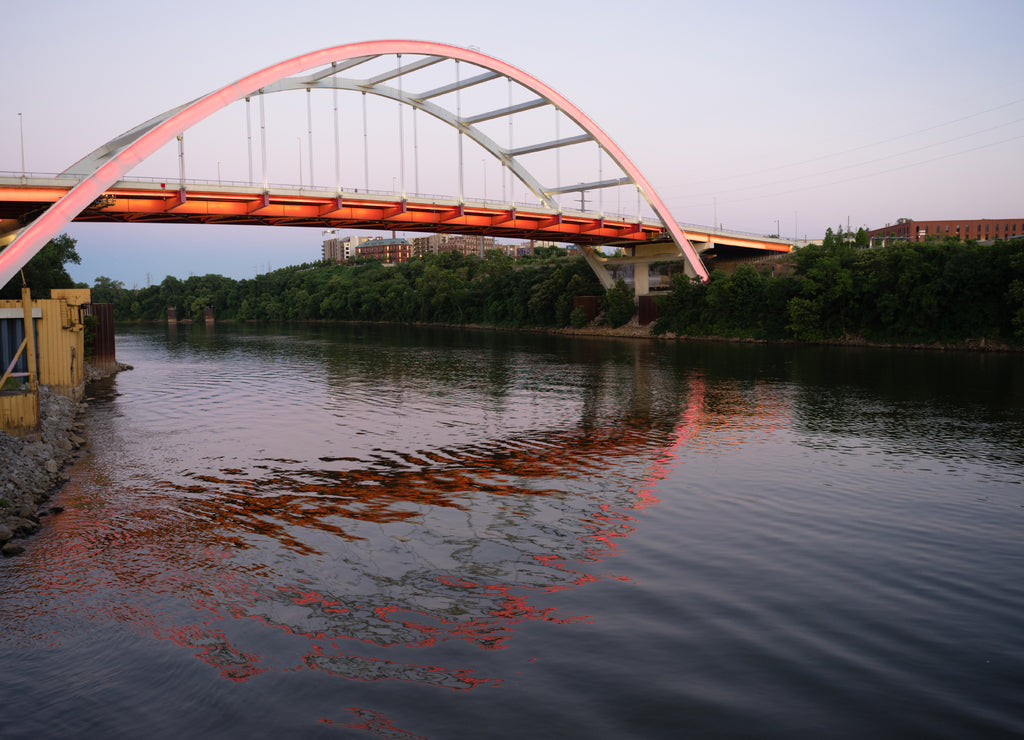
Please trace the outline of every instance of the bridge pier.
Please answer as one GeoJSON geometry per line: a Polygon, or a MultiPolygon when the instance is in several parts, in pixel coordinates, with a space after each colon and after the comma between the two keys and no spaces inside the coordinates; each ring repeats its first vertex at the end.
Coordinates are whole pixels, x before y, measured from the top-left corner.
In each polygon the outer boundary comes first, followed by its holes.
{"type": "Polygon", "coordinates": [[[636,298],[650,294],[650,265],[655,262],[683,261],[687,275],[695,275],[693,268],[672,242],[638,244],[633,248],[633,255],[622,257],[605,257],[588,245],[580,248],[585,259],[605,289],[610,290],[614,285],[614,281],[609,271],[609,266],[632,265],[634,272],[634,294],[636,298]]]}
{"type": "Polygon", "coordinates": [[[648,295],[650,291],[649,286],[650,281],[649,276],[649,264],[645,263],[636,263],[633,265],[634,271],[634,294],[637,298],[648,295]]]}

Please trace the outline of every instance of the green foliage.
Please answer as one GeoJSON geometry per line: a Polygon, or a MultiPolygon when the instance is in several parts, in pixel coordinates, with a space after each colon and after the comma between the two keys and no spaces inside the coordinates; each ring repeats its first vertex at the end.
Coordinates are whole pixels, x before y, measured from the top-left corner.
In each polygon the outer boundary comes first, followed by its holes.
{"type": "Polygon", "coordinates": [[[627,285],[624,280],[620,278],[612,289],[608,290],[604,296],[603,305],[606,321],[612,328],[621,326],[630,321],[637,309],[632,290],[627,285]]]}
{"type": "Polygon", "coordinates": [[[808,246],[796,253],[797,270],[802,276],[799,295],[790,301],[790,329],[797,339],[809,341],[849,336],[848,320],[855,309],[854,272],[851,268],[860,252],[853,249],[840,236],[833,236],[830,228],[822,246],[808,246]]]}
{"type": "Polygon", "coordinates": [[[218,275],[193,276],[184,281],[168,276],[159,286],[127,291],[122,284],[104,277],[97,278],[93,300],[114,303],[115,319],[163,320],[169,307],[177,308],[179,316],[203,321],[206,306],[212,306],[217,320],[262,321],[353,320],[443,323],[475,323],[512,327],[568,325],[574,296],[601,294],[602,289],[584,259],[561,256],[530,260],[526,265],[497,251],[490,251],[483,259],[454,252],[429,256],[389,267],[371,259],[338,265],[317,263],[286,268],[238,282],[218,275]]]}
{"type": "MultiPolygon", "coordinates": [[[[76,286],[66,269],[67,263],[80,264],[81,259],[76,250],[76,240],[65,234],[61,234],[48,242],[25,266],[22,271],[25,283],[32,291],[33,296],[47,299],[52,288],[72,288],[76,286]]],[[[0,291],[0,299],[17,299],[21,297],[22,277],[20,273],[10,280],[0,291]]]]}
{"type": "Polygon", "coordinates": [[[1006,296],[1006,312],[1010,317],[1011,325],[1014,331],[1014,336],[1017,341],[1024,343],[1024,252],[1019,252],[1010,258],[1011,279],[1006,296]]]}
{"type": "Polygon", "coordinates": [[[768,278],[749,266],[741,266],[731,275],[713,273],[706,284],[676,274],[669,294],[658,299],[661,315],[652,330],[656,333],[670,332],[688,336],[723,336],[820,341],[860,338],[883,343],[953,343],[983,338],[1006,343],[1024,343],[1024,249],[1019,242],[997,242],[991,246],[957,240],[905,242],[878,249],[854,249],[867,238],[860,230],[856,237],[829,229],[821,246],[809,246],[794,254],[796,276],[768,278]]]}
{"type": "Polygon", "coordinates": [[[126,291],[124,285],[121,281],[117,281],[105,276],[98,276],[95,280],[91,288],[91,294],[92,302],[106,304],[116,304],[126,291]]]}
{"type": "Polygon", "coordinates": [[[672,279],[670,293],[655,299],[659,307],[660,315],[653,328],[654,333],[670,332],[684,336],[700,336],[708,334],[704,322],[706,299],[709,284],[696,278],[692,278],[682,273],[677,273],[672,279]]]}
{"type": "Polygon", "coordinates": [[[586,310],[581,306],[577,306],[570,312],[570,324],[573,328],[578,329],[582,328],[589,323],[586,310]]]}
{"type": "Polygon", "coordinates": [[[95,357],[97,332],[99,320],[96,316],[85,316],[83,319],[84,333],[83,337],[84,341],[84,348],[86,360],[91,360],[95,357]]]}
{"type": "Polygon", "coordinates": [[[797,291],[796,281],[791,278],[771,278],[751,265],[741,265],[731,276],[715,270],[706,283],[679,273],[673,277],[672,288],[668,295],[657,299],[660,309],[660,317],[653,327],[655,333],[671,332],[686,336],[709,336],[748,337],[763,339],[784,339],[793,337],[788,326],[787,304],[797,291]]]}

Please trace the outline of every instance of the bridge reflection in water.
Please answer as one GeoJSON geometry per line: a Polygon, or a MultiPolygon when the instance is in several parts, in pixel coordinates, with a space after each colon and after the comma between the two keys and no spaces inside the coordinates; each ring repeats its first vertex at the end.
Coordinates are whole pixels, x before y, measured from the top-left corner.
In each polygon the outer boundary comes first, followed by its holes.
{"type": "Polygon", "coordinates": [[[21,606],[36,612],[97,605],[91,619],[118,621],[133,631],[185,647],[231,681],[243,682],[268,671],[310,670],[365,682],[391,680],[463,691],[503,681],[467,665],[421,663],[408,651],[459,643],[490,652],[509,646],[523,622],[566,624],[592,618],[553,606],[544,595],[620,576],[604,572],[620,541],[634,532],[640,510],[657,504],[657,486],[678,461],[677,450],[698,436],[705,392],[702,374],[658,369],[645,342],[617,344],[618,361],[610,365],[603,350],[581,343],[571,363],[543,356],[516,355],[469,345],[450,353],[349,341],[342,354],[320,339],[209,335],[196,330],[161,346],[159,336],[121,342],[125,355],[146,354],[135,370],[109,381],[94,403],[95,454],[79,463],[62,498],[69,511],[52,522],[43,554],[24,558],[33,592],[21,606]],[[294,443],[312,427],[331,444],[294,443]],[[291,378],[281,378],[275,366],[286,359],[300,370],[291,378]],[[318,361],[322,372],[315,379],[304,373],[318,361]],[[294,454],[304,444],[309,456],[294,454]]]}

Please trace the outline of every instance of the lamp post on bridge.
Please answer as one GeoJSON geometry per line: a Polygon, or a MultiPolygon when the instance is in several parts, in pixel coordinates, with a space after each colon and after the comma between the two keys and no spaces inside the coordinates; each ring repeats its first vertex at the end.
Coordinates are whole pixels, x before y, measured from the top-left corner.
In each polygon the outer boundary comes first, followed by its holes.
{"type": "Polygon", "coordinates": [[[20,111],[18,114],[19,120],[20,140],[21,156],[22,174],[22,178],[26,177],[25,157],[24,150],[23,118],[23,115],[20,111]]]}
{"type": "Polygon", "coordinates": [[[217,161],[217,172],[218,186],[221,186],[221,161],[217,161]]]}

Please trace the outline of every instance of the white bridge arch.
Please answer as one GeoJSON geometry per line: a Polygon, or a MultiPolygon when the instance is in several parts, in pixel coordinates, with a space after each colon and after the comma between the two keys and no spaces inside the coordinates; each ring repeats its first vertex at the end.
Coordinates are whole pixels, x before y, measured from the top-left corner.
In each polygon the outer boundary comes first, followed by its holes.
{"type": "MultiPolygon", "coordinates": [[[[573,103],[535,77],[511,65],[473,50],[434,42],[402,40],[380,40],[341,45],[304,54],[260,70],[207,95],[159,115],[108,142],[67,169],[64,174],[81,178],[80,182],[30,224],[21,229],[0,256],[0,286],[5,284],[55,235],[129,171],[197,123],[237,101],[272,92],[320,88],[353,91],[390,98],[439,119],[471,139],[501,163],[552,211],[561,211],[554,196],[567,192],[579,192],[631,183],[661,221],[673,248],[671,253],[665,253],[665,242],[632,244],[633,257],[616,260],[645,266],[637,275],[636,293],[646,292],[647,263],[657,260],[683,260],[687,274],[706,280],[707,273],[695,249],[644,176],[618,146],[573,103]],[[598,180],[565,187],[544,185],[517,159],[525,155],[583,143],[594,141],[623,174],[618,178],[598,180]],[[581,129],[583,134],[513,148],[501,147],[475,124],[543,106],[553,106],[581,129]],[[436,98],[503,76],[538,95],[537,99],[466,117],[434,102],[436,98]],[[425,91],[402,91],[401,76],[448,59],[463,62],[485,70],[480,74],[425,91]],[[397,55],[396,68],[367,78],[353,79],[341,75],[377,57],[397,55]],[[419,57],[403,67],[402,54],[419,57]],[[398,87],[386,84],[398,79],[398,87]]],[[[606,288],[612,280],[604,265],[607,261],[585,246],[584,254],[606,288]]]]}

